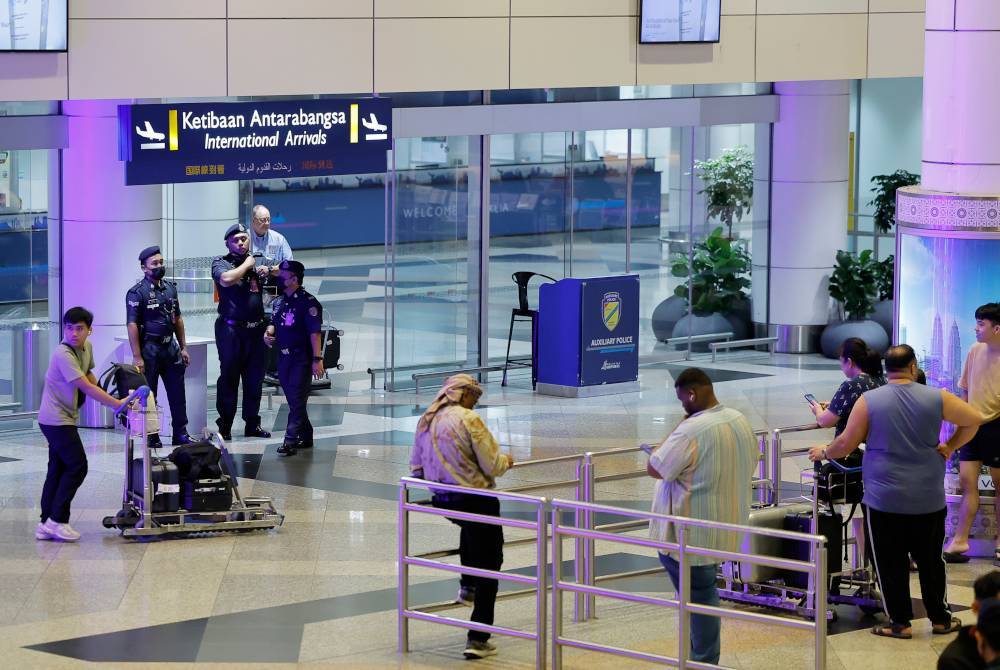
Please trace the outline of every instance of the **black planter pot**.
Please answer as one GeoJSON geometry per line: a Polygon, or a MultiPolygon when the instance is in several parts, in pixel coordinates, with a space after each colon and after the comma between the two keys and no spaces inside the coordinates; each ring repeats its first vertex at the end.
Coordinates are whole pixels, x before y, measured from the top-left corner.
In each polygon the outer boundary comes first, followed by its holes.
{"type": "Polygon", "coordinates": [[[688,308],[686,299],[678,296],[671,296],[659,304],[654,310],[651,317],[652,330],[657,341],[664,342],[673,336],[673,331],[677,322],[687,314],[688,308]]]}
{"type": "Polygon", "coordinates": [[[875,305],[875,311],[868,317],[883,327],[890,339],[890,344],[895,343],[893,335],[893,324],[894,300],[879,301],[875,305]]]}
{"type": "MultiPolygon", "coordinates": [[[[740,338],[732,322],[727,317],[720,313],[712,313],[707,315],[686,315],[678,321],[673,330],[672,337],[676,338],[717,333],[734,332],[734,339],[740,338]]],[[[709,350],[707,342],[692,343],[691,351],[705,352],[709,350]]]]}
{"type": "Polygon", "coordinates": [[[852,337],[857,337],[865,341],[867,345],[880,354],[884,353],[889,345],[889,338],[884,328],[878,323],[870,319],[860,320],[836,321],[827,325],[821,336],[821,350],[825,357],[837,359],[840,348],[845,340],[852,337]]]}

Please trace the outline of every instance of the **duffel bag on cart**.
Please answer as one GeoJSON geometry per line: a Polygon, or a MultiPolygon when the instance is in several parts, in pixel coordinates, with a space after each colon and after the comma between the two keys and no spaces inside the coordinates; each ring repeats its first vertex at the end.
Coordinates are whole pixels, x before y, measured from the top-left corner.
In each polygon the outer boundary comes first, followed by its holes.
{"type": "Polygon", "coordinates": [[[191,512],[229,511],[232,504],[232,485],[228,475],[224,474],[221,462],[222,452],[217,446],[207,441],[203,441],[180,446],[174,449],[168,458],[177,466],[180,482],[180,501],[181,507],[191,512]]]}

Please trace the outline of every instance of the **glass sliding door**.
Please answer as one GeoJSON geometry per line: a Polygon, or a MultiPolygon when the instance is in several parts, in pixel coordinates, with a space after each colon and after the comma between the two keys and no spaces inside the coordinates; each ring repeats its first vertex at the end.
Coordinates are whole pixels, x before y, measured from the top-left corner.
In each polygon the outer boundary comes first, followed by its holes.
{"type": "Polygon", "coordinates": [[[477,136],[451,136],[396,139],[393,160],[390,227],[386,248],[386,386],[390,390],[412,387],[412,373],[479,366],[481,236],[480,195],[481,139],[477,136]]]}

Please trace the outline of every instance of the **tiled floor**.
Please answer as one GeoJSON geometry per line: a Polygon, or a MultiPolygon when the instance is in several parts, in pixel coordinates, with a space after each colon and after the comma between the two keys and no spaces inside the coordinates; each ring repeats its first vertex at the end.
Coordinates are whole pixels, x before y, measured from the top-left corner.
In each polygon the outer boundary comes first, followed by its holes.
{"type": "MultiPolygon", "coordinates": [[[[120,506],[122,434],[111,431],[83,430],[91,471],[75,502],[72,522],[85,536],[77,545],[36,542],[32,536],[46,460],[45,442],[36,430],[0,434],[0,668],[142,667],[147,668],[432,668],[467,667],[461,656],[462,630],[416,622],[411,625],[411,653],[396,654],[396,593],[397,481],[406,472],[409,450],[418,416],[433,394],[345,391],[341,384],[310,399],[317,447],[287,460],[276,456],[285,414],[279,398],[264,420],[276,430],[272,439],[234,441],[243,494],[268,495],[287,517],[278,531],[139,543],[102,528],[101,518],[120,506]]],[[[652,365],[642,368],[640,393],[587,399],[535,397],[523,379],[506,388],[488,384],[481,411],[492,431],[518,461],[621,447],[659,439],[682,415],[669,384],[677,365],[652,365]]],[[[756,430],[805,423],[810,419],[802,393],[828,398],[841,379],[839,371],[820,358],[733,354],[711,369],[721,401],[745,412],[756,430]]],[[[828,640],[829,668],[930,668],[947,639],[930,635],[927,619],[917,621],[912,642],[875,638],[866,631],[873,621],[846,610],[828,640]]],[[[579,625],[566,620],[566,633],[578,638],[669,654],[678,634],[675,614],[657,608],[598,599],[598,619],[579,625]]],[[[738,668],[811,668],[812,644],[807,634],[726,621],[723,633],[723,663],[738,668]]],[[[416,516],[410,529],[414,552],[456,546],[458,533],[446,520],[416,516]]],[[[410,598],[417,604],[451,599],[457,583],[452,574],[414,568],[410,598]]],[[[601,502],[646,510],[653,482],[641,478],[598,485],[601,502]]],[[[649,552],[599,544],[599,571],[623,571],[657,564],[649,552]]],[[[949,568],[949,597],[955,605],[968,606],[973,578],[993,566],[978,561],[949,568]]],[[[503,637],[499,657],[478,663],[488,667],[533,667],[532,642],[503,637]]],[[[498,604],[497,623],[529,630],[535,620],[532,601],[514,598],[498,604]]],[[[564,466],[517,469],[500,481],[506,486],[572,477],[564,466]]],[[[565,668],[649,667],[608,656],[567,650],[565,668]]],[[[614,581],[615,588],[661,595],[669,592],[665,575],[614,581]]],[[[536,560],[531,546],[507,547],[504,569],[532,574],[536,560]]],[[[642,462],[631,455],[602,460],[604,473],[632,471],[642,462]]],[[[787,460],[782,474],[785,482],[797,482],[803,462],[787,460]]],[[[790,447],[820,440],[825,434],[813,433],[786,440],[790,447]]],[[[563,489],[550,495],[569,497],[573,492],[563,489]]],[[[513,529],[507,539],[524,535],[513,529]]]]}

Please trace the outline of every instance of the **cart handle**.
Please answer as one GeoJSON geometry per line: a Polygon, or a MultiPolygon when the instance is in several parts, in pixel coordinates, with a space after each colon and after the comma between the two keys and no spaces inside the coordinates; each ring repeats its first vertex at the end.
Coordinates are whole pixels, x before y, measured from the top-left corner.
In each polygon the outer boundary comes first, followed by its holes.
{"type": "Polygon", "coordinates": [[[852,467],[848,467],[844,465],[833,459],[828,461],[834,466],[834,468],[844,473],[857,473],[862,472],[863,466],[852,467]]]}
{"type": "Polygon", "coordinates": [[[147,399],[151,391],[149,387],[144,385],[133,391],[129,394],[122,405],[114,410],[114,414],[118,415],[128,407],[130,403],[137,399],[139,400],[141,406],[145,407],[146,405],[147,399]]]}

